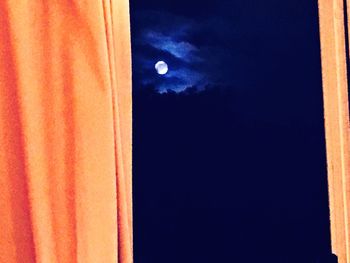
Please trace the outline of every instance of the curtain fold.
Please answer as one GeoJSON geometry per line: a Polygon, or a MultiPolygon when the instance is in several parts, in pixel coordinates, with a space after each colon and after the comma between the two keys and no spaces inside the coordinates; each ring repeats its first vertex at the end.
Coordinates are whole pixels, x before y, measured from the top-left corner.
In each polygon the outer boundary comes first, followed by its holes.
{"type": "Polygon", "coordinates": [[[131,152],[131,61],[128,0],[58,0],[54,1],[2,0],[0,4],[0,213],[0,263],[23,262],[58,263],[62,262],[97,263],[119,262],[132,263],[131,152]]]}

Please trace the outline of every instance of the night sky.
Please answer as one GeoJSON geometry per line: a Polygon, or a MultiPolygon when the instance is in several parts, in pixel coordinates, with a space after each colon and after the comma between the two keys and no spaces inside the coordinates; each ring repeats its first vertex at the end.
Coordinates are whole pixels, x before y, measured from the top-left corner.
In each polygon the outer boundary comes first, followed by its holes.
{"type": "MultiPolygon", "coordinates": [[[[310,16],[315,17],[316,7],[315,1],[307,6],[300,1],[280,1],[276,0],[262,1],[245,1],[223,0],[218,4],[214,1],[182,0],[170,2],[169,0],[154,0],[148,1],[132,0],[133,12],[132,23],[135,84],[154,84],[161,91],[168,89],[179,91],[193,85],[202,87],[209,84],[235,85],[245,89],[258,83],[267,82],[273,73],[288,70],[288,63],[292,66],[300,62],[295,54],[302,52],[310,52],[309,57],[319,55],[318,50],[314,48],[318,38],[308,43],[301,43],[302,39],[311,34],[315,35],[316,21],[310,21],[310,16]],[[171,69],[166,76],[160,77],[155,74],[154,65],[159,60],[165,60],[171,69]],[[273,63],[275,68],[263,66],[268,62],[273,63]]],[[[303,74],[307,77],[312,69],[307,69],[303,74]]]]}
{"type": "Polygon", "coordinates": [[[318,27],[317,1],[293,0],[243,0],[202,1],[198,0],[131,0],[131,22],[133,58],[134,172],[135,263],[210,262],[326,262],[330,250],[326,171],[319,36],[318,27]],[[168,64],[168,73],[161,75],[156,72],[155,65],[159,60],[168,64]]]}

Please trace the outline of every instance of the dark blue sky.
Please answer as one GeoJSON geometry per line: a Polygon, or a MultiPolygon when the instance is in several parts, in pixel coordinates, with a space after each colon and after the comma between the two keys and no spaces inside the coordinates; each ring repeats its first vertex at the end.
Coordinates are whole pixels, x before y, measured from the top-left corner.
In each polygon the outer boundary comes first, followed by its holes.
{"type": "Polygon", "coordinates": [[[131,15],[133,59],[133,88],[138,89],[147,86],[156,87],[161,93],[169,89],[180,91],[192,86],[199,88],[210,86],[227,87],[241,93],[242,113],[271,121],[281,122],[292,119],[309,123],[322,113],[322,103],[320,57],[317,9],[317,1],[294,0],[290,1],[270,0],[266,1],[248,0],[243,1],[233,0],[212,1],[184,0],[173,1],[167,0],[153,0],[147,1],[131,0],[131,15]],[[166,75],[158,75],[154,67],[155,63],[160,60],[166,61],[170,69],[166,75]]]}
{"type": "Polygon", "coordinates": [[[222,262],[296,262],[300,263],[321,262],[324,255],[329,253],[329,220],[323,120],[322,92],[317,1],[293,0],[228,0],[214,1],[192,0],[131,0],[131,13],[133,64],[133,147],[135,234],[135,262],[158,263],[199,262],[203,263],[222,262]],[[160,60],[166,61],[170,71],[165,75],[158,75],[153,65],[160,60]],[[201,89],[195,91],[191,86],[201,89]]]}
{"type": "MultiPolygon", "coordinates": [[[[300,63],[300,54],[305,54],[303,63],[308,63],[319,55],[319,50],[313,48],[315,43],[299,42],[311,34],[315,34],[316,21],[310,21],[310,17],[314,18],[317,5],[316,1],[310,1],[310,4],[301,6],[303,1],[299,0],[286,2],[274,0],[266,1],[242,1],[222,0],[219,4],[214,1],[165,1],[155,0],[147,1],[131,0],[132,18],[134,78],[135,86],[154,85],[161,91],[168,89],[179,91],[191,86],[203,87],[208,84],[230,85],[238,89],[245,89],[253,87],[268,85],[273,79],[276,74],[284,74],[300,63]],[[169,73],[163,76],[157,75],[153,65],[159,60],[164,60],[169,66],[169,73]],[[290,22],[293,17],[293,23],[290,22]]],[[[307,82],[314,73],[310,67],[305,67],[304,72],[298,71],[307,82]]],[[[316,34],[313,41],[318,41],[316,34]]]]}

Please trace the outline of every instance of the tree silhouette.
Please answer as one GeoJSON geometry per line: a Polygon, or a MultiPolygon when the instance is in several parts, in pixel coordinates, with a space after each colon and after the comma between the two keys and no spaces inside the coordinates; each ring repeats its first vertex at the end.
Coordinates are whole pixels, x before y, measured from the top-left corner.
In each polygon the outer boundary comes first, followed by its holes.
{"type": "Polygon", "coordinates": [[[260,105],[246,105],[248,100],[236,88],[211,85],[202,90],[192,87],[178,93],[170,91],[161,94],[152,86],[134,88],[133,102],[134,128],[134,200],[135,222],[135,262],[157,263],[188,262],[313,262],[330,254],[330,244],[324,136],[321,115],[318,123],[309,125],[302,122],[264,119],[257,115],[260,105]],[[249,106],[252,112],[242,111],[249,106]]]}

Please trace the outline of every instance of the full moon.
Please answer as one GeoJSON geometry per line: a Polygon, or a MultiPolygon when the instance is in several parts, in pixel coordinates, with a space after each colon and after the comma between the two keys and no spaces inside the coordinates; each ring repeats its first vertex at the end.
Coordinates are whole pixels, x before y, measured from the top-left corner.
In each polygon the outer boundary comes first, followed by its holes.
{"type": "Polygon", "coordinates": [[[158,74],[163,75],[167,73],[168,71],[168,65],[163,61],[159,61],[155,64],[155,68],[158,74]]]}

